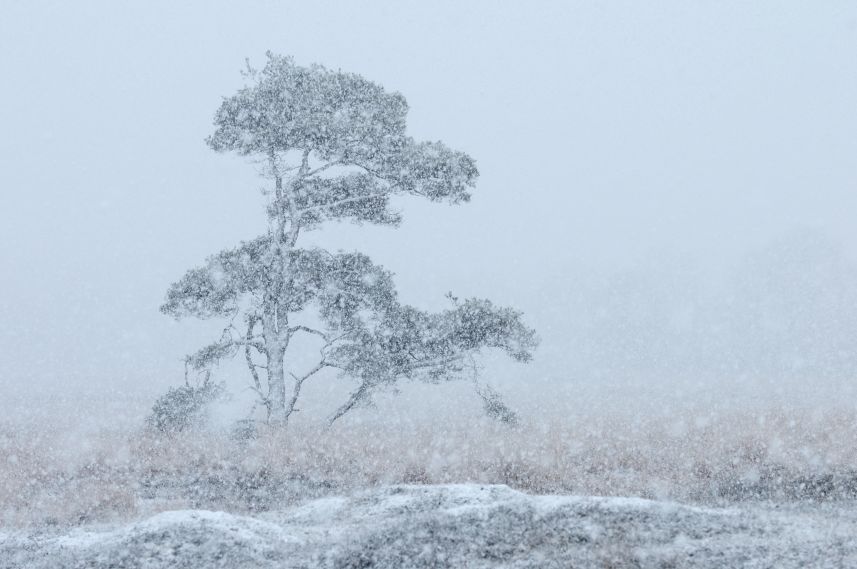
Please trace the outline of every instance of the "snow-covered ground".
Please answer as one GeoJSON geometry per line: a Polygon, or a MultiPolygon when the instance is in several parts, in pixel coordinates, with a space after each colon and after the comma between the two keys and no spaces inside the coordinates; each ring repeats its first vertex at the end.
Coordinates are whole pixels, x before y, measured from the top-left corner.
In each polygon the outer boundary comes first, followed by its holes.
{"type": "Polygon", "coordinates": [[[232,569],[266,567],[804,567],[857,567],[857,509],[853,503],[778,506],[748,505],[725,509],[696,507],[641,499],[526,495],[502,485],[461,485],[389,486],[338,497],[325,497],[289,509],[250,517],[203,510],[169,511],[125,525],[89,525],[69,531],[17,530],[0,533],[0,568],[67,568],[232,569]]]}

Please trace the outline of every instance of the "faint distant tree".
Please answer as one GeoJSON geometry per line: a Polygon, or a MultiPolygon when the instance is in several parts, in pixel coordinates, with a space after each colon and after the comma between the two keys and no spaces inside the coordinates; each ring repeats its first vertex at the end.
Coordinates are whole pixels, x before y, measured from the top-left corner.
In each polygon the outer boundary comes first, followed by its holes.
{"type": "Polygon", "coordinates": [[[857,291],[853,285],[857,278],[857,268],[848,258],[840,243],[821,230],[797,226],[746,257],[731,284],[730,305],[722,312],[723,328],[728,331],[727,359],[720,358],[744,373],[780,377],[849,377],[857,364],[857,352],[852,344],[857,331],[857,291]]]}
{"type": "MultiPolygon", "coordinates": [[[[300,67],[290,58],[270,54],[263,70],[246,69],[247,85],[223,101],[213,120],[216,128],[206,143],[217,152],[233,151],[256,160],[272,186],[266,191],[269,225],[265,234],[209,257],[204,265],[189,271],[169,288],[162,311],[172,317],[225,318],[229,323],[220,339],[186,358],[190,367],[202,371],[243,351],[253,386],[272,423],[285,424],[294,411],[304,382],[328,368],[357,381],[351,396],[329,417],[330,424],[355,407],[370,401],[373,391],[405,379],[435,382],[476,376],[474,355],[486,348],[500,349],[517,361],[530,361],[536,334],[522,323],[519,311],[494,306],[489,300],[451,298],[450,309],[432,314],[399,303],[390,273],[360,253],[297,247],[301,234],[338,220],[397,226],[402,216],[389,205],[392,195],[409,194],[455,205],[467,201],[479,173],[472,158],[439,142],[417,142],[405,134],[407,104],[404,97],[356,75],[318,66],[300,67]],[[299,333],[317,338],[320,355],[315,366],[299,372],[291,369],[287,357],[290,342],[299,333]]],[[[489,414],[511,423],[516,417],[488,386],[476,384],[489,414]]]]}

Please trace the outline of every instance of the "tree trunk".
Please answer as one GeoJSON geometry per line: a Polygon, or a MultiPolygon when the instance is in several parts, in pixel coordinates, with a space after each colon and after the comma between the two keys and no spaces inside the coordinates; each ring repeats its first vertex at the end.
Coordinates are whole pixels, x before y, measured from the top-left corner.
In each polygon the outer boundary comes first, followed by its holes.
{"type": "Polygon", "coordinates": [[[299,397],[300,392],[303,380],[296,377],[294,382],[293,389],[293,393],[291,398],[284,412],[284,422],[288,422],[289,418],[295,410],[295,406],[299,397]]]}
{"type": "Polygon", "coordinates": [[[285,348],[277,343],[276,345],[267,347],[267,371],[269,392],[270,410],[270,420],[272,424],[284,424],[286,419],[285,412],[285,401],[286,397],[285,378],[284,360],[285,354],[285,348]]]}
{"type": "MultiPolygon", "coordinates": [[[[283,180],[278,170],[276,155],[272,147],[270,154],[270,163],[275,179],[275,203],[277,230],[272,242],[276,261],[270,276],[272,280],[266,293],[265,304],[266,309],[263,323],[268,363],[267,369],[270,410],[270,423],[284,427],[294,407],[294,401],[290,402],[288,412],[286,408],[286,395],[284,358],[289,343],[288,322],[288,299],[285,295],[290,288],[291,270],[291,259],[289,254],[294,246],[300,230],[292,196],[293,189],[291,185],[284,187],[283,180]]],[[[305,174],[308,168],[309,151],[304,151],[300,175],[305,174]]]]}

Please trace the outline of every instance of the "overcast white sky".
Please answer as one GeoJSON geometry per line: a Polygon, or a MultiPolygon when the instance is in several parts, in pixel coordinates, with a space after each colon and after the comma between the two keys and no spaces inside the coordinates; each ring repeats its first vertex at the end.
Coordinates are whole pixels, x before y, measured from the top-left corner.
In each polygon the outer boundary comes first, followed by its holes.
{"type": "Polygon", "coordinates": [[[712,273],[795,227],[819,228],[853,256],[857,243],[857,3],[847,2],[205,2],[4,2],[0,11],[0,125],[0,384],[0,395],[31,388],[73,389],[161,387],[181,380],[180,357],[204,339],[205,326],[172,322],[156,310],[169,283],[207,255],[264,231],[263,202],[254,168],[239,158],[215,154],[203,142],[221,97],[238,89],[245,57],[261,65],[268,50],[360,74],[406,96],[411,107],[409,130],[417,139],[439,139],[476,157],[482,175],[472,203],[455,208],[406,201],[401,229],[334,227],[322,238],[330,247],[362,248],[395,272],[405,301],[440,308],[444,292],[484,296],[522,308],[543,337],[543,356],[527,373],[539,378],[564,379],[573,353],[564,323],[576,317],[561,299],[592,266],[612,270],[672,257],[690,259],[712,273]]]}

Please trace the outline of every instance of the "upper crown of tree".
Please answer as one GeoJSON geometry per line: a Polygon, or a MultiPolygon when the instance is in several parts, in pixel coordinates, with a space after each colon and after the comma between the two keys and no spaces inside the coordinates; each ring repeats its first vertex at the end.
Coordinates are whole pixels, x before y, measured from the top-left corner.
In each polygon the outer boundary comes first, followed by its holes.
{"type": "Polygon", "coordinates": [[[299,183],[295,184],[295,213],[306,230],[326,219],[351,218],[355,220],[383,224],[397,224],[400,216],[388,209],[388,198],[395,193],[406,193],[452,203],[468,201],[478,173],[474,160],[465,153],[452,150],[440,142],[416,142],[405,133],[408,106],[402,94],[386,92],[382,87],[355,74],[329,70],[319,65],[298,67],[291,58],[269,54],[266,66],[260,72],[249,67],[245,75],[251,82],[235,95],[224,99],[215,116],[216,130],[206,141],[216,151],[233,151],[243,155],[257,155],[273,162],[270,167],[284,173],[289,171],[284,161],[290,156],[306,156],[307,168],[299,173],[299,183]]]}

